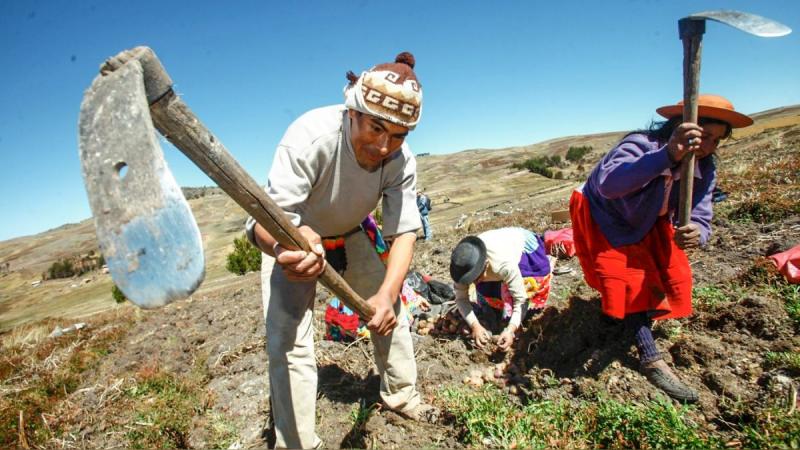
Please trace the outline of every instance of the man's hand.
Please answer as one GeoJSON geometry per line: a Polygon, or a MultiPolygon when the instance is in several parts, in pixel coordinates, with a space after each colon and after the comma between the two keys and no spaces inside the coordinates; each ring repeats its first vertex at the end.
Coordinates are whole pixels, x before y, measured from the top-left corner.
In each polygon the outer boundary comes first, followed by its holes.
{"type": "Polygon", "coordinates": [[[373,317],[367,324],[369,330],[383,336],[390,334],[397,324],[397,319],[394,312],[394,306],[395,300],[380,292],[366,300],[375,310],[373,317]]]}
{"type": "Polygon", "coordinates": [[[513,326],[509,325],[500,335],[499,339],[497,343],[498,347],[501,351],[506,351],[510,348],[514,341],[514,334],[515,328],[510,328],[513,326]]]}
{"type": "Polygon", "coordinates": [[[682,161],[683,157],[690,152],[696,151],[700,149],[702,140],[702,128],[698,125],[693,123],[685,122],[677,126],[674,130],[667,144],[667,151],[672,162],[676,164],[682,161]]]}
{"type": "Polygon", "coordinates": [[[326,262],[324,256],[324,250],[321,243],[321,237],[308,226],[302,225],[298,229],[301,233],[309,242],[313,251],[309,252],[301,250],[288,250],[276,243],[273,249],[277,262],[284,270],[288,280],[297,282],[312,281],[316,280],[326,267],[326,262]]]}
{"type": "Polygon", "coordinates": [[[483,349],[491,340],[491,333],[486,330],[480,323],[477,322],[471,327],[472,331],[471,335],[477,347],[483,349]]]}
{"type": "Polygon", "coordinates": [[[700,244],[701,233],[699,225],[690,222],[690,223],[682,227],[676,228],[674,238],[677,245],[680,249],[694,248],[699,246],[700,244]]]}

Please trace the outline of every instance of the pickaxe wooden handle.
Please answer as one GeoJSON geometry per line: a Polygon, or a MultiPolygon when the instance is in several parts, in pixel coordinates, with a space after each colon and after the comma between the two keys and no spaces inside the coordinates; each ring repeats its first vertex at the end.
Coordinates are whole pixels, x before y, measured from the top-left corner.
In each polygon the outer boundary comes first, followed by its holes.
{"type": "MultiPolygon", "coordinates": [[[[288,219],[285,213],[238,163],[215,136],[210,132],[172,89],[172,81],[153,51],[147,47],[136,47],[109,59],[101,68],[101,74],[113,71],[135,58],[143,67],[146,94],[153,122],[160,133],[191,160],[277,240],[284,248],[311,251],[309,243],[288,219]]],[[[319,280],[363,319],[369,321],[375,313],[374,308],[358,295],[336,271],[327,265],[319,280]]]]}
{"type": "MultiPolygon", "coordinates": [[[[705,31],[705,21],[686,18],[679,20],[679,31],[684,50],[683,69],[683,90],[683,122],[697,123],[698,117],[698,106],[699,84],[702,44],[702,36],[705,31]]],[[[683,226],[688,224],[691,218],[695,161],[694,152],[688,152],[681,162],[681,177],[679,199],[679,225],[683,226]]]]}

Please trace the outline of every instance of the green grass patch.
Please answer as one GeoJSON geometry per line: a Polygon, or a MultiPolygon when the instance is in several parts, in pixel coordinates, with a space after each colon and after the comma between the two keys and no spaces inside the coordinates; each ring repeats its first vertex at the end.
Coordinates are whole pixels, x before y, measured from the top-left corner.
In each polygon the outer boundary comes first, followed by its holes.
{"type": "Polygon", "coordinates": [[[795,323],[796,325],[800,326],[800,285],[784,283],[776,288],[778,295],[783,296],[786,309],[789,315],[795,323]]]}
{"type": "Polygon", "coordinates": [[[800,414],[795,410],[793,414],[789,414],[784,410],[774,408],[763,411],[758,415],[755,423],[744,427],[743,431],[742,446],[744,448],[783,449],[795,449],[800,448],[800,414]]]}
{"type": "Polygon", "coordinates": [[[800,352],[768,352],[765,357],[768,366],[775,368],[780,368],[788,370],[798,374],[800,374],[800,352]]]}
{"type": "Polygon", "coordinates": [[[125,394],[134,401],[135,412],[131,430],[126,435],[131,448],[187,448],[191,422],[199,403],[197,390],[191,385],[191,381],[180,380],[173,374],[154,369],[143,369],[138,373],[136,383],[126,389],[125,394]]]}
{"type": "Polygon", "coordinates": [[[716,309],[718,305],[729,300],[729,296],[720,287],[711,285],[713,286],[694,287],[692,295],[694,300],[698,308],[712,311],[716,309]]]}
{"type": "Polygon", "coordinates": [[[217,413],[209,414],[207,428],[209,438],[207,444],[209,448],[215,448],[224,449],[229,448],[235,443],[238,436],[238,429],[224,415],[217,413]]]}
{"type": "Polygon", "coordinates": [[[478,392],[465,389],[449,389],[442,392],[447,408],[454,415],[456,424],[462,428],[462,439],[465,444],[488,447],[511,448],[610,448],[706,448],[720,445],[714,437],[704,436],[687,416],[688,407],[675,407],[670,401],[650,402],[643,405],[625,404],[613,400],[601,398],[575,403],[564,401],[549,401],[533,402],[523,406],[517,405],[495,386],[489,384],[478,392]]]}
{"type": "Polygon", "coordinates": [[[785,202],[779,203],[767,197],[756,200],[748,200],[744,201],[727,211],[727,217],[733,221],[763,223],[762,224],[774,222],[788,217],[795,214],[800,213],[800,206],[793,201],[790,205],[785,202]]]}
{"type": "Polygon", "coordinates": [[[343,448],[364,448],[368,447],[366,440],[367,432],[366,426],[369,419],[378,407],[375,404],[367,406],[363,398],[360,403],[352,409],[349,415],[351,423],[351,430],[344,438],[342,442],[343,448]]]}
{"type": "Polygon", "coordinates": [[[588,440],[591,446],[607,448],[706,448],[720,445],[714,438],[703,437],[695,424],[686,417],[687,406],[677,408],[667,400],[638,405],[627,404],[608,400],[597,403],[596,409],[592,408],[579,412],[595,418],[588,433],[588,440]]]}
{"type": "Polygon", "coordinates": [[[800,285],[789,283],[770,260],[766,258],[757,258],[754,262],[752,266],[739,277],[739,282],[744,286],[751,286],[763,294],[775,298],[781,299],[788,314],[794,323],[796,328],[800,328],[800,285]]]}

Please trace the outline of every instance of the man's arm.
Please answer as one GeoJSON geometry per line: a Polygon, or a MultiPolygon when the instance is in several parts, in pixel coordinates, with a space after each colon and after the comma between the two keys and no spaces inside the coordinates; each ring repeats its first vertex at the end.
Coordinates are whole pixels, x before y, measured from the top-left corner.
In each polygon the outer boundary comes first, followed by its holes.
{"type": "Polygon", "coordinates": [[[397,321],[394,312],[394,303],[398,300],[400,291],[412,259],[414,246],[417,234],[411,232],[398,235],[392,239],[391,249],[389,255],[386,272],[384,279],[377,293],[366,301],[375,308],[376,312],[372,319],[367,325],[370,330],[382,335],[388,335],[396,325],[397,321]]]}

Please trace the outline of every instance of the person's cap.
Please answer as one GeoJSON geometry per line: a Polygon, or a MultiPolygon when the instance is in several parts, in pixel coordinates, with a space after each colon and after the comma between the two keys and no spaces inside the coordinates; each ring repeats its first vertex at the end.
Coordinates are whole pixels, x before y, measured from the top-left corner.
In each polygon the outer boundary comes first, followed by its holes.
{"type": "Polygon", "coordinates": [[[377,65],[357,76],[352,72],[347,73],[349,84],[344,87],[345,104],[347,108],[378,117],[413,130],[421,118],[422,100],[422,90],[414,71],[415,59],[410,52],[402,52],[395,58],[395,62],[377,65]]]}
{"type": "MultiPolygon", "coordinates": [[[[711,94],[702,94],[698,96],[698,118],[713,118],[730,124],[732,128],[739,128],[746,127],[753,124],[753,120],[748,116],[735,111],[734,107],[731,102],[722,96],[711,94]]],[[[675,117],[679,117],[683,115],[683,102],[681,99],[677,104],[664,106],[657,109],[656,112],[660,115],[668,119],[675,117]]]]}
{"type": "Polygon", "coordinates": [[[456,246],[451,255],[450,272],[452,278],[457,284],[467,285],[475,281],[484,271],[486,262],[487,254],[486,246],[482,240],[474,236],[467,236],[460,241],[456,246]]]}

